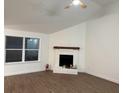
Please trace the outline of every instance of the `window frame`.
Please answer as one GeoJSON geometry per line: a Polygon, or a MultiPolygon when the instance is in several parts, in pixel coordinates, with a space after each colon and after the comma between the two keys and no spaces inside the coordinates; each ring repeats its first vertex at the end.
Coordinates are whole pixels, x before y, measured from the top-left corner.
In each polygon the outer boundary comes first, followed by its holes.
{"type": "Polygon", "coordinates": [[[35,37],[29,36],[17,36],[9,35],[5,35],[5,62],[3,63],[8,64],[21,64],[32,63],[36,63],[40,62],[40,54],[41,46],[40,41],[40,37],[37,37],[33,36],[35,37]],[[22,48],[23,49],[10,49],[6,48],[6,38],[7,36],[16,37],[22,37],[23,41],[22,39],[22,45],[23,43],[22,48]],[[6,62],[6,50],[22,50],[22,61],[18,61],[16,62],[17,61],[11,62],[6,62]],[[38,47],[40,48],[36,49],[26,49],[25,46],[25,39],[27,38],[35,38],[39,39],[39,46],[38,47]],[[25,61],[25,50],[37,50],[38,52],[38,60],[29,61],[25,61]]]}

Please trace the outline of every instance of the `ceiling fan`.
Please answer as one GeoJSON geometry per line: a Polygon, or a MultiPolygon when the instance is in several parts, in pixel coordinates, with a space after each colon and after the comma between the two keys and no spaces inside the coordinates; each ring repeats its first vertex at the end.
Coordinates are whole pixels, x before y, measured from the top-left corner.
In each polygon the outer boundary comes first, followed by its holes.
{"type": "Polygon", "coordinates": [[[72,6],[79,6],[83,9],[87,7],[87,5],[83,2],[80,0],[71,0],[71,3],[63,9],[67,9],[71,7],[72,6]]]}

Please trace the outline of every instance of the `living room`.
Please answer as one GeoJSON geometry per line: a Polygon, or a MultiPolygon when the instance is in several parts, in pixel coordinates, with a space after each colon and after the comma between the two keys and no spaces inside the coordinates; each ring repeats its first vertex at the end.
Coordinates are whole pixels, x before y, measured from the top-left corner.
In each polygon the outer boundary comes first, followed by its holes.
{"type": "Polygon", "coordinates": [[[82,2],[87,5],[83,7],[73,5],[73,0],[72,1],[72,5],[69,5],[72,0],[56,0],[52,1],[46,0],[35,0],[37,1],[29,0],[17,0],[8,1],[10,0],[5,0],[4,9],[5,7],[5,24],[4,28],[5,40],[5,57],[4,68],[5,84],[4,89],[5,93],[59,93],[57,92],[64,93],[119,93],[119,0],[79,0],[82,6],[82,2]],[[64,90],[60,91],[60,87],[64,90]]]}

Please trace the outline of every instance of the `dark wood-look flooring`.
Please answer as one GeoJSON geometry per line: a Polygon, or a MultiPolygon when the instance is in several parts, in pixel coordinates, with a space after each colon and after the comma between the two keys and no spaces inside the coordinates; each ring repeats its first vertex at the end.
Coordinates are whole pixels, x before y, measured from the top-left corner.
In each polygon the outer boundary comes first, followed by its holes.
{"type": "Polygon", "coordinates": [[[5,93],[119,93],[119,85],[96,77],[85,73],[80,73],[77,75],[72,75],[58,74],[54,74],[50,71],[47,72],[43,71],[45,72],[40,72],[28,74],[20,75],[5,77],[5,93]]]}

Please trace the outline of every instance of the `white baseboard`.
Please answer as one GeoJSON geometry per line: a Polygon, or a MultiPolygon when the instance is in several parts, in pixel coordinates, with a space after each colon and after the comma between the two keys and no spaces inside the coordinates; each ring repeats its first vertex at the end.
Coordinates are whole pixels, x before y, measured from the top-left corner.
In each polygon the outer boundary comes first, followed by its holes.
{"type": "Polygon", "coordinates": [[[9,73],[3,75],[5,76],[11,76],[16,75],[27,74],[37,72],[44,71],[46,70],[41,69],[43,70],[37,70],[24,72],[13,73],[9,73]]]}

